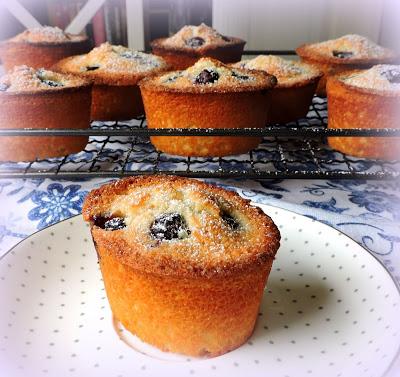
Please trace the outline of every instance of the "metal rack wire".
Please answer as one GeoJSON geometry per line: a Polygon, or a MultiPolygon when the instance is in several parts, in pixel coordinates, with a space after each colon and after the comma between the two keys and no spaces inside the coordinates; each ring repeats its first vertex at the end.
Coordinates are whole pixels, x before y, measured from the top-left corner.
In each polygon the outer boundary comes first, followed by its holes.
{"type": "Polygon", "coordinates": [[[283,125],[268,125],[264,129],[208,130],[147,129],[145,117],[123,122],[93,122],[89,130],[1,130],[0,136],[11,135],[89,135],[89,141],[84,151],[77,154],[57,158],[38,160],[27,162],[0,162],[0,178],[35,178],[82,179],[94,177],[118,177],[132,175],[160,173],[202,178],[247,178],[256,179],[289,178],[360,179],[398,179],[400,175],[400,161],[385,161],[356,158],[334,151],[327,146],[324,138],[329,135],[390,136],[400,136],[400,131],[391,129],[369,130],[327,130],[327,105],[325,99],[315,97],[306,118],[283,125]],[[216,158],[188,158],[169,155],[155,150],[150,141],[149,135],[229,135],[238,136],[243,135],[264,136],[263,141],[257,148],[246,154],[216,158]]]}

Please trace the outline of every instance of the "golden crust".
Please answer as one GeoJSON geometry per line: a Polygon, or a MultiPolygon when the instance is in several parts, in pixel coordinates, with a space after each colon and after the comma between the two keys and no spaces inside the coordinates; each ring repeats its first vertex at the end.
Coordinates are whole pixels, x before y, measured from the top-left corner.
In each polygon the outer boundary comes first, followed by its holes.
{"type": "Polygon", "coordinates": [[[82,72],[77,68],[73,67],[70,63],[74,61],[77,58],[75,56],[71,56],[56,63],[52,68],[56,71],[66,73],[70,73],[93,81],[95,85],[129,86],[135,85],[141,80],[146,77],[150,77],[152,76],[168,70],[167,66],[157,68],[150,72],[104,72],[95,70],[82,72]]]}
{"type": "Polygon", "coordinates": [[[114,86],[135,85],[142,79],[168,70],[168,65],[160,57],[135,51],[122,46],[113,46],[108,43],[104,43],[98,47],[91,50],[88,54],[75,56],[59,61],[53,68],[57,70],[70,73],[91,79],[97,85],[112,85],[114,86]],[[87,66],[96,66],[95,70],[87,70],[87,66]]]}
{"type": "Polygon", "coordinates": [[[246,43],[247,42],[239,38],[233,37],[229,37],[229,42],[224,41],[223,43],[209,43],[194,49],[190,47],[166,46],[162,43],[168,38],[160,38],[153,40],[150,44],[153,49],[157,49],[161,51],[176,53],[182,53],[199,58],[201,57],[210,56],[209,54],[219,49],[226,49],[234,47],[239,47],[243,48],[246,43]]]}
{"type": "MultiPolygon", "coordinates": [[[[234,86],[225,86],[221,85],[217,86],[199,85],[193,85],[191,82],[190,85],[179,87],[175,87],[164,85],[160,83],[160,78],[164,76],[164,74],[159,74],[155,76],[144,79],[139,83],[140,87],[154,92],[185,93],[197,94],[216,93],[233,93],[254,92],[271,89],[276,85],[276,79],[274,76],[262,71],[239,69],[234,70],[244,74],[248,74],[255,78],[256,84],[247,84],[243,82],[234,86]]],[[[174,71],[167,74],[174,74],[182,71],[174,71]]],[[[215,59],[211,61],[217,62],[215,59]]]]}
{"type": "Polygon", "coordinates": [[[273,55],[260,55],[252,59],[245,60],[232,64],[232,67],[264,71],[276,77],[277,81],[275,88],[294,88],[306,86],[313,84],[321,78],[322,72],[315,69],[315,67],[302,62],[289,60],[273,55]]]}
{"type": "Polygon", "coordinates": [[[312,48],[313,44],[304,44],[295,49],[297,54],[302,58],[309,59],[316,62],[342,65],[346,66],[359,65],[364,65],[371,66],[377,64],[395,61],[400,57],[391,50],[387,49],[383,50],[385,51],[382,55],[378,57],[374,56],[368,57],[353,57],[345,59],[333,56],[329,56],[321,54],[319,54],[312,48]]]}
{"type": "MultiPolygon", "coordinates": [[[[358,87],[345,83],[341,78],[361,71],[351,71],[344,74],[329,77],[327,85],[328,103],[329,110],[328,115],[328,128],[399,128],[400,104],[400,98],[399,93],[389,93],[358,87]]],[[[398,159],[400,155],[400,138],[370,137],[328,137],[328,143],[332,148],[347,154],[360,157],[373,158],[379,158],[387,160],[398,159]]]]}
{"type": "Polygon", "coordinates": [[[6,89],[1,91],[0,90],[0,95],[9,95],[30,94],[34,95],[47,93],[51,95],[50,93],[81,90],[79,89],[86,86],[92,86],[92,81],[69,74],[63,74],[43,69],[38,70],[25,66],[17,66],[11,71],[0,77],[0,85],[6,89]],[[61,86],[50,86],[46,84],[46,80],[57,82],[61,86]]]}
{"type": "MultiPolygon", "coordinates": [[[[271,262],[279,246],[280,233],[271,219],[258,208],[250,205],[248,200],[243,199],[235,193],[202,182],[184,178],[164,176],[148,176],[144,177],[132,177],[109,184],[91,192],[87,197],[83,206],[83,215],[85,220],[91,223],[92,235],[98,247],[110,253],[123,264],[143,272],[161,275],[184,277],[221,277],[251,270],[271,262]],[[168,198],[183,195],[189,200],[195,201],[188,206],[198,206],[200,213],[207,217],[214,213],[220,219],[220,207],[216,206],[216,201],[224,202],[241,220],[244,228],[236,232],[229,231],[218,222],[199,226],[199,214],[188,213],[192,234],[184,241],[153,243],[148,229],[143,231],[141,236],[145,241],[135,240],[140,231],[129,226],[121,230],[110,232],[95,226],[93,220],[96,215],[110,214],[110,208],[119,213],[123,212],[126,217],[129,212],[141,210],[140,206],[123,207],[115,202],[118,197],[128,202],[135,192],[148,189],[152,196],[159,194],[163,186],[168,198]]],[[[144,194],[141,200],[150,200],[144,194]]]]}

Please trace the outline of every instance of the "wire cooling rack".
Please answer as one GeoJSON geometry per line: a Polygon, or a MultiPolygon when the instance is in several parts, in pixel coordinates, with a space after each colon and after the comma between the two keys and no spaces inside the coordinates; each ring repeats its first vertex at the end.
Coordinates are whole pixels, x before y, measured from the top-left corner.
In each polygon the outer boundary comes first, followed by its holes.
{"type": "Polygon", "coordinates": [[[0,136],[23,135],[89,135],[89,141],[84,151],[59,158],[45,159],[28,162],[0,162],[0,178],[34,178],[83,179],[94,177],[119,177],[133,175],[161,173],[201,178],[243,178],[260,179],[283,178],[366,179],[398,179],[400,175],[400,161],[371,160],[352,157],[330,149],[326,143],[326,136],[330,135],[355,136],[400,136],[400,131],[391,129],[367,130],[358,129],[348,130],[327,130],[327,106],[326,99],[315,97],[306,118],[286,124],[268,125],[263,129],[207,130],[185,129],[147,129],[145,117],[122,122],[92,122],[90,130],[0,130],[0,136]],[[152,135],[241,135],[264,136],[263,141],[257,148],[245,154],[218,158],[189,158],[169,155],[155,150],[148,138],[152,135]]]}

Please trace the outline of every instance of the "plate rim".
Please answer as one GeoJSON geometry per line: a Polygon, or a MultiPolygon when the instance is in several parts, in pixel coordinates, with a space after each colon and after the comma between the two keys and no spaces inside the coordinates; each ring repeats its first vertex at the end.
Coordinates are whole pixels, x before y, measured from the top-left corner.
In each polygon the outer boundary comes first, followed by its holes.
{"type": "MultiPolygon", "coordinates": [[[[255,205],[260,208],[269,216],[266,212],[263,207],[268,207],[300,216],[311,222],[315,222],[325,227],[335,231],[356,244],[365,252],[373,258],[390,278],[396,288],[399,298],[400,296],[400,284],[388,270],[382,261],[376,256],[350,236],[338,229],[319,220],[313,219],[303,214],[284,208],[273,205],[251,201],[250,205],[255,205]]],[[[13,246],[5,253],[0,258],[0,264],[19,246],[37,234],[45,231],[52,227],[82,216],[82,213],[69,217],[53,224],[50,224],[43,228],[36,231],[20,241],[13,246]]],[[[395,355],[381,377],[389,376],[389,373],[396,372],[393,368],[395,366],[396,362],[400,360],[400,344],[399,344],[395,355]]]]}

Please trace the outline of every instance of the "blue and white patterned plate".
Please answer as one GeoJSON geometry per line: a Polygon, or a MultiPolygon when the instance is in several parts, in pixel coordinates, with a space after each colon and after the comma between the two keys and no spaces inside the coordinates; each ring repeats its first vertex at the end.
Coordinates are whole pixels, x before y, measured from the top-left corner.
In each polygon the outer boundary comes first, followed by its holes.
{"type": "Polygon", "coordinates": [[[282,377],[323,376],[358,376],[381,377],[391,369],[400,345],[400,297],[398,287],[381,264],[359,245],[341,233],[326,225],[282,209],[260,205],[274,220],[282,232],[282,244],[273,267],[263,299],[255,332],[246,344],[236,350],[222,356],[210,359],[195,359],[161,352],[139,341],[112,319],[89,231],[80,216],[54,225],[35,234],[19,244],[0,261],[0,375],[9,377],[20,376],[104,376],[108,377],[141,376],[266,376],[282,377]]]}

